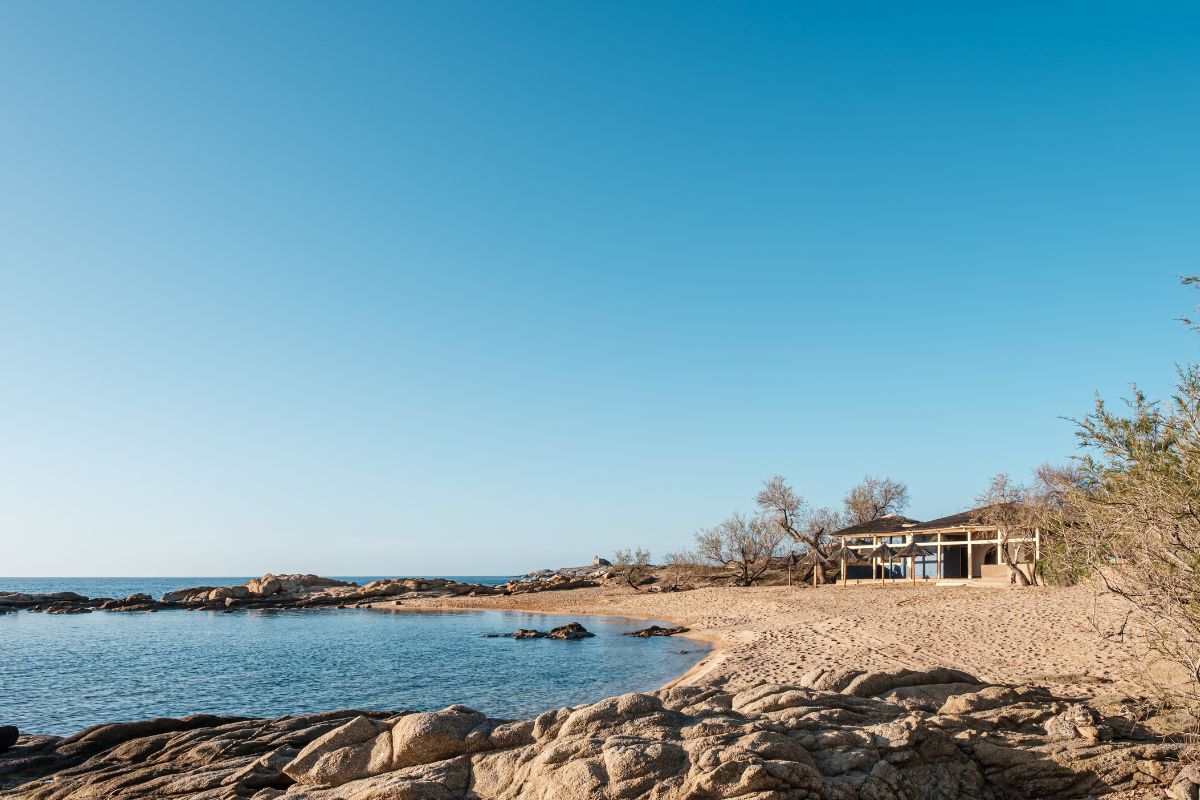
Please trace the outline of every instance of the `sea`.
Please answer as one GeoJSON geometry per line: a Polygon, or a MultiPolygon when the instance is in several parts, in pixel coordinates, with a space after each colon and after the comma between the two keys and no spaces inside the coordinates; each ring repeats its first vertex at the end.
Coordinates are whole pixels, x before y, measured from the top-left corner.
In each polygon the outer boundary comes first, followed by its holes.
{"type": "MultiPolygon", "coordinates": [[[[6,657],[0,675],[0,724],[16,725],[22,732],[65,735],[96,724],[199,713],[269,717],[351,708],[369,710],[436,710],[458,702],[499,718],[521,718],[630,691],[650,691],[681,675],[708,653],[708,645],[684,638],[635,638],[620,634],[656,622],[616,617],[577,617],[508,611],[427,612],[329,608],[316,610],[177,611],[53,615],[25,612],[0,614],[0,646],[6,657]],[[596,637],[575,641],[489,637],[524,627],[545,630],[574,620],[583,623],[596,637]]],[[[183,578],[0,578],[0,590],[28,592],[74,591],[91,596],[121,597],[138,591],[161,597],[162,592],[199,585],[229,585],[247,580],[239,577],[191,577],[183,578]]],[[[499,576],[455,576],[460,581],[501,583],[507,579],[499,576]]],[[[363,584],[373,576],[349,577],[363,584]]]]}
{"type": "MultiPolygon", "coordinates": [[[[261,576],[201,577],[0,577],[0,591],[14,591],[32,594],[71,591],[90,597],[123,598],[135,593],[146,593],[157,599],[166,592],[200,586],[225,586],[236,585],[261,576]]],[[[398,576],[405,577],[443,577],[466,583],[474,583],[488,585],[499,585],[511,580],[511,576],[476,575],[472,576],[398,576]]],[[[330,576],[340,580],[351,581],[363,585],[375,580],[397,576],[330,576]]]]}

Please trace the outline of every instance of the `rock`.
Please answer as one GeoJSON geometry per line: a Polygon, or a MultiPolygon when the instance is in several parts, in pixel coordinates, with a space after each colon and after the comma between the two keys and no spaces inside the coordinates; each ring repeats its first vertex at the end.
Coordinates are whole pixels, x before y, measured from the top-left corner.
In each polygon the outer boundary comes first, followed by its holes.
{"type": "Polygon", "coordinates": [[[1182,768],[1171,783],[1166,793],[1169,800],[1200,800],[1200,765],[1191,764],[1182,768]]]}
{"type": "Polygon", "coordinates": [[[964,714],[976,711],[987,710],[1018,702],[1018,694],[1008,687],[992,686],[975,692],[956,694],[948,698],[937,712],[941,714],[964,714]]]}
{"type": "Polygon", "coordinates": [[[0,793],[21,800],[220,800],[240,798],[303,800],[770,800],[985,800],[1060,800],[1111,793],[1147,798],[1166,789],[1175,800],[1193,800],[1196,770],[1173,771],[1186,745],[1145,738],[1087,741],[1079,731],[1107,724],[1095,710],[1012,687],[987,687],[959,672],[818,673],[810,682],[840,686],[835,690],[783,684],[760,684],[732,693],[717,685],[677,687],[650,694],[632,693],[515,722],[493,719],[463,706],[400,716],[351,711],[269,720],[194,718],[101,726],[67,738],[25,736],[0,757],[0,793]],[[1028,726],[1030,718],[1047,719],[1051,732],[1070,724],[1074,739],[1043,738],[1028,726]],[[939,699],[945,714],[909,709],[906,704],[939,699]]]}
{"type": "Polygon", "coordinates": [[[688,632],[690,629],[684,626],[665,628],[656,625],[652,625],[647,628],[625,632],[623,635],[647,638],[657,636],[672,636],[688,632]]]}
{"type": "Polygon", "coordinates": [[[534,629],[524,629],[518,628],[511,636],[515,639],[524,639],[543,638],[546,634],[543,633],[534,629]]]}
{"type": "Polygon", "coordinates": [[[557,627],[552,629],[546,634],[546,638],[561,640],[575,640],[593,637],[596,635],[586,630],[579,622],[571,622],[566,625],[557,627]]]}
{"type": "Polygon", "coordinates": [[[283,587],[281,581],[272,574],[268,573],[261,578],[251,580],[245,585],[249,594],[256,597],[266,597],[279,593],[283,587]]]}
{"type": "Polygon", "coordinates": [[[391,761],[391,728],[385,724],[362,716],[358,716],[311,742],[280,770],[299,784],[318,787],[337,786],[350,781],[387,771],[391,761]]]}
{"type": "Polygon", "coordinates": [[[463,706],[451,706],[443,711],[408,715],[400,719],[391,730],[392,745],[391,768],[396,769],[434,762],[466,753],[489,749],[494,745],[487,739],[491,730],[485,715],[463,706]]]}
{"type": "Polygon", "coordinates": [[[16,726],[8,725],[0,726],[0,753],[4,752],[17,742],[19,738],[19,731],[16,726]]]}
{"type": "Polygon", "coordinates": [[[1092,742],[1106,741],[1112,738],[1112,729],[1102,722],[1099,714],[1093,709],[1082,703],[1071,704],[1064,712],[1050,718],[1044,725],[1047,736],[1052,740],[1063,740],[1082,739],[1092,742]]]}

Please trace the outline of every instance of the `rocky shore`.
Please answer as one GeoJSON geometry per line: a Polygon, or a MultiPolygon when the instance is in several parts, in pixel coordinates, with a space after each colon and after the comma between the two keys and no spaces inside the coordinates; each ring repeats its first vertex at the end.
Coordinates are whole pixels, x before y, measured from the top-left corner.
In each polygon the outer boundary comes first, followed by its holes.
{"type": "MultiPolygon", "coordinates": [[[[1151,686],[1176,676],[1147,657],[1136,630],[1101,637],[1106,615],[1120,622],[1120,608],[1107,608],[1085,589],[940,588],[935,586],[703,588],[685,592],[639,592],[612,580],[586,578],[602,585],[574,591],[513,592],[502,586],[485,595],[437,582],[386,582],[373,605],[400,610],[484,608],[673,620],[670,627],[628,632],[645,636],[669,634],[712,640],[719,647],[684,677],[656,693],[626,695],[518,721],[491,719],[463,706],[427,713],[342,711],[270,720],[199,716],[97,726],[67,738],[21,735],[0,757],[0,795],[31,800],[112,798],[385,800],[548,800],[591,799],[908,800],[1107,797],[1194,800],[1200,795],[1200,769],[1186,739],[1164,734],[1181,729],[1173,711],[1149,703],[1151,686]]],[[[333,585],[297,592],[280,579],[281,593],[330,603],[380,588],[333,585]]],[[[211,588],[201,587],[167,601],[175,607],[208,607],[211,588]]],[[[581,578],[561,575],[559,586],[581,578]]]]}
{"type": "Polygon", "coordinates": [[[1128,707],[1057,699],[1039,687],[992,685],[955,669],[921,671],[815,671],[793,685],[762,684],[735,691],[703,685],[672,688],[649,694],[629,694],[520,721],[496,720],[459,705],[435,712],[387,714],[347,711],[270,720],[201,716],[99,726],[69,737],[22,737],[0,757],[0,786],[10,787],[5,796],[30,800],[133,800],[143,798],[293,800],[504,800],[740,798],[744,800],[930,800],[950,798],[1075,798],[1116,791],[1126,798],[1160,796],[1165,785],[1181,798],[1196,796],[1187,772],[1176,782],[1182,745],[1163,741],[1140,726],[1128,707]]]}
{"type": "Polygon", "coordinates": [[[376,580],[364,585],[310,574],[268,574],[239,585],[225,586],[201,586],[167,592],[159,600],[141,592],[122,598],[90,598],[72,591],[37,594],[0,591],[0,613],[21,611],[69,614],[89,613],[94,611],[137,612],[183,609],[196,610],[231,610],[241,608],[310,608],[363,606],[387,600],[434,599],[522,594],[600,586],[608,579],[608,568],[585,567],[543,571],[512,580],[502,585],[464,583],[442,578],[405,578],[376,580]]]}

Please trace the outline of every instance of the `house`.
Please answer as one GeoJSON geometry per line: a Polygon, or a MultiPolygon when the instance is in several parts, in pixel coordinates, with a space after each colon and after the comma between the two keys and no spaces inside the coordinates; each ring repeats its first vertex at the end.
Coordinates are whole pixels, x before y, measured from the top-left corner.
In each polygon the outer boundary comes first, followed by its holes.
{"type": "Polygon", "coordinates": [[[1004,532],[995,525],[983,522],[987,515],[985,507],[924,522],[897,515],[886,515],[875,520],[848,527],[830,534],[834,541],[866,556],[881,544],[887,544],[895,550],[913,542],[929,552],[929,556],[895,559],[890,565],[886,559],[874,558],[867,564],[846,566],[846,577],[850,579],[893,578],[962,579],[1008,578],[1010,562],[1029,574],[1033,564],[1040,556],[1040,531],[1036,529],[1004,532]]]}

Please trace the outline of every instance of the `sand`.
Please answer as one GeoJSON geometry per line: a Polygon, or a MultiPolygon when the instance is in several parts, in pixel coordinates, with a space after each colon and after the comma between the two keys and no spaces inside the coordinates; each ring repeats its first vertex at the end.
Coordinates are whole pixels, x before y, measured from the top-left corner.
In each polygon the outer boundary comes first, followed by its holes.
{"type": "Polygon", "coordinates": [[[580,615],[608,614],[669,621],[690,626],[694,636],[714,642],[714,652],[677,682],[719,684],[735,689],[761,682],[794,683],[807,672],[823,667],[871,670],[944,666],[965,670],[988,682],[1045,685],[1061,696],[1121,695],[1134,698],[1154,694],[1155,686],[1180,680],[1176,668],[1151,657],[1144,643],[1128,630],[1123,635],[1102,635],[1091,619],[1109,634],[1119,630],[1124,615],[1116,600],[1100,598],[1088,587],[941,586],[898,582],[894,585],[718,587],[671,593],[636,592],[628,587],[605,587],[504,596],[402,601],[401,609],[508,609],[580,615]]]}

